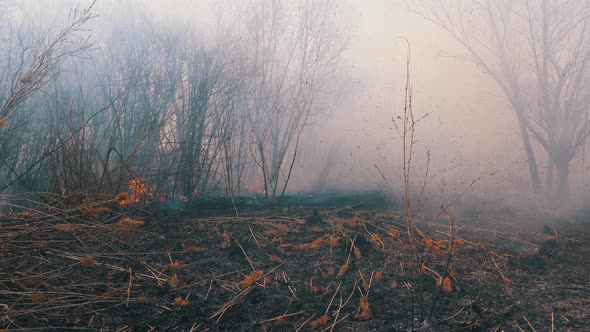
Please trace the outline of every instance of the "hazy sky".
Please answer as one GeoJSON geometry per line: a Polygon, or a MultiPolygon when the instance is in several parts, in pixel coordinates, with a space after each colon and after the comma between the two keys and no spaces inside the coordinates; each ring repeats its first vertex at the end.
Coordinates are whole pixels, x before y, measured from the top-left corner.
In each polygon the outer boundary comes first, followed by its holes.
{"type": "MultiPolygon", "coordinates": [[[[352,134],[346,136],[350,143],[348,148],[371,175],[375,172],[374,162],[382,168],[399,168],[399,147],[391,120],[392,116],[400,114],[403,104],[406,44],[399,36],[404,36],[410,41],[412,50],[411,67],[411,77],[414,91],[414,110],[418,116],[429,113],[428,117],[418,126],[418,138],[417,161],[423,159],[427,147],[431,148],[431,174],[437,174],[438,179],[433,179],[433,185],[457,182],[460,189],[464,186],[461,182],[468,182],[480,176],[495,172],[499,175],[491,183],[502,177],[521,177],[526,186],[527,176],[516,125],[510,109],[496,85],[478,68],[472,63],[463,49],[448,34],[429,22],[405,9],[403,5],[390,1],[375,0],[355,4],[360,16],[354,26],[354,35],[345,61],[351,77],[358,80],[359,89],[358,94],[349,95],[350,99],[337,111],[341,116],[336,117],[335,127],[352,134]]],[[[366,183],[364,177],[357,180],[359,184],[366,183]]],[[[373,176],[374,180],[380,181],[379,176],[373,176]]]]}

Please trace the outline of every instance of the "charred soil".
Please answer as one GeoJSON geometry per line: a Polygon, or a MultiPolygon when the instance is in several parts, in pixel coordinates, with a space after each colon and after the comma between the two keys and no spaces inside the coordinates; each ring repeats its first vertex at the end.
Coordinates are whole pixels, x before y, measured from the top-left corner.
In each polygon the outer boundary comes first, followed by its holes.
{"type": "Polygon", "coordinates": [[[448,273],[442,281],[441,276],[450,248],[450,234],[445,220],[416,219],[419,232],[414,245],[421,262],[417,273],[412,273],[404,218],[399,211],[370,203],[372,199],[353,197],[336,201],[285,201],[281,206],[271,207],[242,201],[238,218],[227,205],[207,204],[216,208],[193,210],[199,213],[170,216],[134,207],[115,209],[98,203],[78,207],[2,214],[0,222],[0,327],[9,330],[43,328],[84,330],[155,331],[177,330],[182,331],[406,331],[412,328],[424,331],[539,330],[582,331],[590,325],[590,286],[588,282],[590,239],[588,220],[581,219],[544,226],[482,227],[457,219],[448,273]]]}

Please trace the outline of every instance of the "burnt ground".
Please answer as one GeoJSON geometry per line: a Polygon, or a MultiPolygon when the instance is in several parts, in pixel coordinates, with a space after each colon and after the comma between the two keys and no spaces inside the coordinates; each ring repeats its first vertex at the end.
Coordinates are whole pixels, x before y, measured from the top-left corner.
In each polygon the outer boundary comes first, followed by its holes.
{"type": "Polygon", "coordinates": [[[349,197],[337,200],[292,199],[275,208],[248,201],[239,203],[240,217],[233,215],[231,206],[212,201],[190,208],[192,212],[172,216],[137,207],[120,208],[108,200],[67,208],[45,208],[2,214],[0,222],[0,327],[9,330],[202,331],[406,331],[412,329],[426,331],[585,331],[590,324],[590,287],[588,280],[590,245],[590,215],[554,221],[546,226],[537,219],[524,223],[502,219],[484,223],[479,220],[455,220],[452,249],[447,218],[416,217],[417,232],[412,256],[402,210],[393,206],[386,207],[379,197],[349,197]]]}

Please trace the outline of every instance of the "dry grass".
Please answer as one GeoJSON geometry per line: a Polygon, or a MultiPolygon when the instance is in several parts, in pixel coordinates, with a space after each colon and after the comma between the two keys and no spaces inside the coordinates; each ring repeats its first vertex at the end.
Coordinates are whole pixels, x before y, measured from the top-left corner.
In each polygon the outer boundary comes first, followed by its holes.
{"type": "MultiPolygon", "coordinates": [[[[256,217],[242,212],[240,219],[217,216],[168,220],[115,208],[106,197],[91,207],[110,206],[97,216],[87,213],[88,205],[64,207],[44,206],[1,215],[0,296],[3,300],[1,327],[6,329],[31,328],[44,326],[106,328],[125,325],[147,330],[154,325],[160,330],[206,328],[225,330],[267,328],[334,330],[370,330],[386,323],[408,326],[408,306],[418,283],[410,283],[407,238],[403,233],[406,219],[391,211],[375,211],[323,209],[324,223],[312,227],[303,222],[310,210],[305,208],[256,211],[256,217]]],[[[582,311],[587,305],[579,295],[584,286],[576,282],[575,266],[550,265],[545,272],[533,270],[537,258],[516,256],[509,248],[535,245],[544,248],[546,243],[567,246],[570,241],[565,233],[557,239],[520,239],[511,234],[498,233],[495,237],[483,236],[486,231],[459,225],[452,239],[448,223],[415,219],[423,234],[413,246],[423,258],[419,273],[413,275],[421,281],[425,298],[431,301],[438,296],[436,322],[450,328],[465,326],[513,329],[518,323],[523,329],[552,324],[556,329],[578,326],[589,321],[582,311]],[[523,278],[539,280],[550,277],[553,282],[533,291],[536,297],[517,291],[539,284],[523,283],[523,278]],[[543,315],[547,294],[563,294],[553,300],[563,308],[543,315]],[[518,307],[526,295],[528,307],[518,307]],[[506,313],[515,313],[514,319],[505,320],[506,313]],[[453,264],[447,264],[450,253],[453,257],[453,264]],[[482,242],[483,238],[496,240],[482,242]]]]}

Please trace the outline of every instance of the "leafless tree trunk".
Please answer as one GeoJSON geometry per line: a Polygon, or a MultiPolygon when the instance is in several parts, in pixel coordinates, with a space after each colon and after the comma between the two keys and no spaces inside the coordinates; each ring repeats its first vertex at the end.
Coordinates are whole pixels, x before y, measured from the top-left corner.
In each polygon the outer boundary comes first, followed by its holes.
{"type": "Polygon", "coordinates": [[[498,83],[515,113],[528,162],[533,189],[537,191],[541,188],[535,156],[529,136],[533,137],[546,151],[550,159],[548,172],[552,174],[552,164],[556,167],[558,175],[558,192],[565,195],[569,194],[569,165],[584,144],[590,132],[588,113],[590,105],[590,90],[588,85],[590,70],[590,6],[587,2],[571,1],[486,0],[476,2],[460,0],[416,2],[414,9],[423,16],[446,30],[463,45],[477,64],[498,83]]]}

